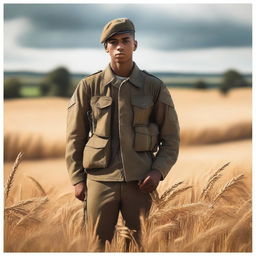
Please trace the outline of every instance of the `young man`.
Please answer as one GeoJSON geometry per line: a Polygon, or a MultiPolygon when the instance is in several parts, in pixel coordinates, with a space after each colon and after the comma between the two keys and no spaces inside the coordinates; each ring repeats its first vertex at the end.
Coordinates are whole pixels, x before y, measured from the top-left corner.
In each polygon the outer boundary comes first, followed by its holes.
{"type": "Polygon", "coordinates": [[[174,105],[168,90],[159,79],[139,69],[133,61],[133,53],[137,47],[137,42],[135,38],[135,29],[133,23],[128,18],[119,18],[111,21],[105,25],[101,37],[101,41],[104,45],[106,51],[110,56],[111,61],[105,70],[96,73],[81,80],[76,89],[70,101],[68,109],[67,128],[66,161],[68,170],[75,192],[75,196],[80,200],[87,199],[87,214],[89,223],[95,225],[98,217],[97,233],[102,243],[107,240],[111,241],[120,210],[126,225],[131,229],[140,231],[140,214],[147,214],[151,205],[151,199],[149,193],[156,189],[160,180],[164,179],[177,159],[179,148],[179,125],[174,105]]]}

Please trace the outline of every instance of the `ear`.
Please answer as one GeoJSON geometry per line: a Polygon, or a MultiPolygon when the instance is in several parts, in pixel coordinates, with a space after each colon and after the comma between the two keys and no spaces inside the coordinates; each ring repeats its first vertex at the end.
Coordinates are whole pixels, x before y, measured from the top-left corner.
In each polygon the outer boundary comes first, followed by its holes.
{"type": "Polygon", "coordinates": [[[134,40],[134,50],[133,50],[134,52],[137,48],[138,44],[137,40],[134,40]]]}
{"type": "Polygon", "coordinates": [[[109,51],[107,48],[107,43],[104,43],[104,48],[106,53],[110,52],[109,51]]]}

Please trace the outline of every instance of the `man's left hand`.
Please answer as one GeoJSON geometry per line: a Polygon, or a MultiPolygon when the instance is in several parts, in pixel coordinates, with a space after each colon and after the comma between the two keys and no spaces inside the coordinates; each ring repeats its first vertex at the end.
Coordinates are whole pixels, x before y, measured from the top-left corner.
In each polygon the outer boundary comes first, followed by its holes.
{"type": "Polygon", "coordinates": [[[156,170],[153,170],[149,172],[147,177],[139,184],[139,187],[142,192],[149,193],[156,189],[159,183],[162,176],[160,172],[156,170]]]}

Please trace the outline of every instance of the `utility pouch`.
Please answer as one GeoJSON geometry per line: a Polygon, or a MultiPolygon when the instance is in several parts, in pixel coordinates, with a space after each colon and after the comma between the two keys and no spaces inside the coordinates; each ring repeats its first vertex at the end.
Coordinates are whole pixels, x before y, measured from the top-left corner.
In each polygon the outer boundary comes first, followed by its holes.
{"type": "Polygon", "coordinates": [[[136,126],[134,127],[135,131],[135,135],[134,146],[135,151],[150,151],[154,152],[157,150],[158,142],[159,129],[156,123],[151,123],[147,126],[136,126]]]}
{"type": "Polygon", "coordinates": [[[91,138],[90,137],[84,149],[83,156],[83,167],[87,169],[105,168],[108,166],[110,159],[111,152],[110,143],[110,138],[106,138],[98,137],[97,135],[93,134],[91,138]]]}

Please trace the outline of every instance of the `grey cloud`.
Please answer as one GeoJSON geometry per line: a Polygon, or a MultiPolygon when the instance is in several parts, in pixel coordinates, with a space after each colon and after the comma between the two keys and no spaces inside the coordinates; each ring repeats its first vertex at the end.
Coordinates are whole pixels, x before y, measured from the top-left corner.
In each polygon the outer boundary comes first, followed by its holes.
{"type": "MultiPolygon", "coordinates": [[[[119,5],[87,4],[5,4],[4,9],[4,16],[7,21],[11,19],[25,17],[29,19],[32,25],[32,29],[19,38],[19,43],[25,47],[42,48],[71,48],[100,47],[99,39],[102,28],[106,22],[114,18],[121,17],[127,17],[134,21],[136,28],[136,34],[140,44],[146,47],[174,50],[212,47],[233,46],[251,46],[252,37],[251,39],[252,28],[251,23],[246,24],[237,22],[224,16],[217,16],[215,21],[200,19],[192,19],[185,17],[180,12],[180,17],[174,16],[153,7],[156,5],[141,5],[123,4],[119,5]]],[[[172,5],[165,5],[166,8],[173,8],[172,5]]]]}

